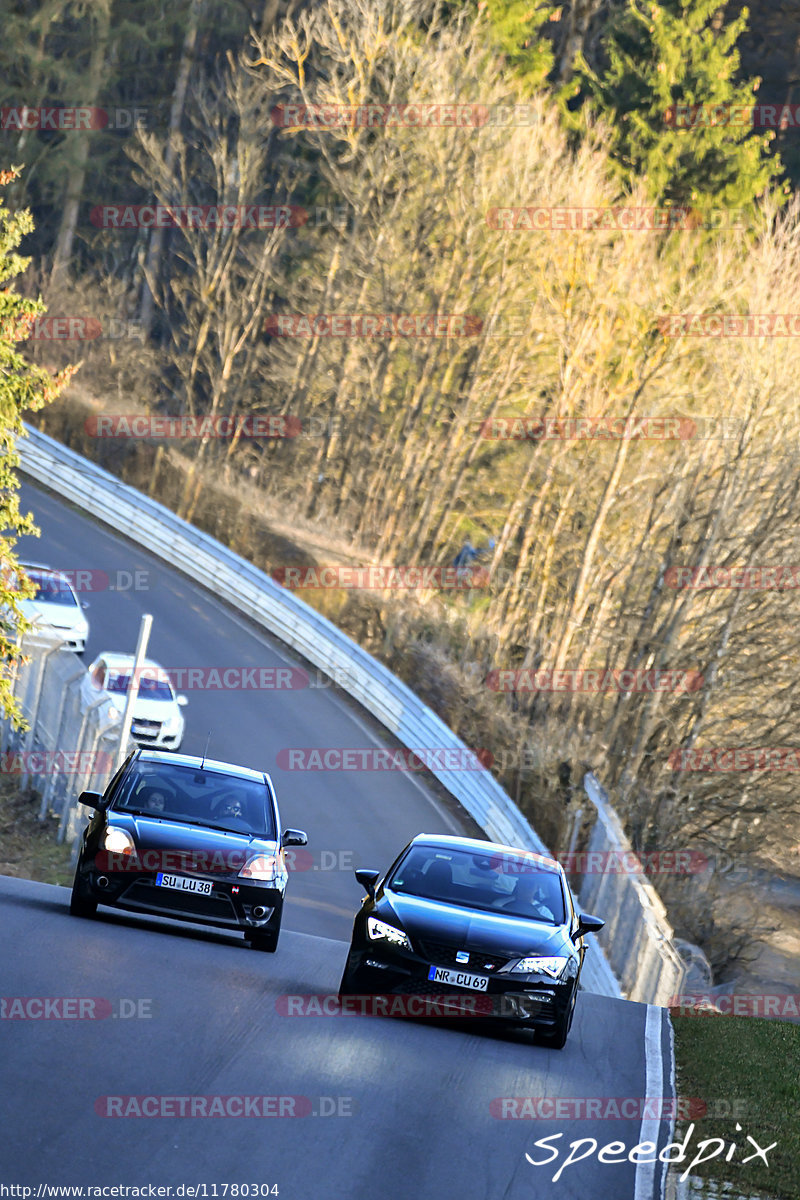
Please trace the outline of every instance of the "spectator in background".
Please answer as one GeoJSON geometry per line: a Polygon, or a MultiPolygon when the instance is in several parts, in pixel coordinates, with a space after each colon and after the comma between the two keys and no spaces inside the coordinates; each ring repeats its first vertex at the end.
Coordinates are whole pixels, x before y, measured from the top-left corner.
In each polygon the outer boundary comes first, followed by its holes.
{"type": "Polygon", "coordinates": [[[473,563],[486,561],[490,556],[496,545],[495,538],[488,538],[488,542],[477,548],[467,539],[451,564],[458,569],[469,568],[473,563]]]}
{"type": "Polygon", "coordinates": [[[457,568],[467,567],[479,554],[468,538],[461,549],[453,560],[453,566],[457,568]]]}

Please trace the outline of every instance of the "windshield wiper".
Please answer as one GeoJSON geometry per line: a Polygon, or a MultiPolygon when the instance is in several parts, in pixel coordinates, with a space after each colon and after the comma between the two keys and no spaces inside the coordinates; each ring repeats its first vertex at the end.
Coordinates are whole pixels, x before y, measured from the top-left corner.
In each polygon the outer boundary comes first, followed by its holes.
{"type": "Polygon", "coordinates": [[[202,827],[233,834],[237,836],[252,838],[253,837],[266,837],[266,834],[260,834],[251,830],[232,829],[231,827],[219,825],[219,824],[196,820],[191,822],[202,827]]]}

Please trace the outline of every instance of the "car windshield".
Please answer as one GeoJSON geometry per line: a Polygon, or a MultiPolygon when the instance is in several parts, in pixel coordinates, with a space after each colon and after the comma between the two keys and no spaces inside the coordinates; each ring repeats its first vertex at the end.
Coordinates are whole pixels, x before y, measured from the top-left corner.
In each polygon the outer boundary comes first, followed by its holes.
{"type": "MultiPolygon", "coordinates": [[[[169,683],[163,676],[159,677],[151,673],[147,673],[146,668],[140,675],[138,697],[150,700],[158,700],[171,701],[175,698],[172,689],[169,683]]],[[[106,690],[113,693],[126,693],[130,687],[131,677],[130,672],[110,672],[106,685],[106,690]]]]}
{"type": "Polygon", "coordinates": [[[205,768],[201,769],[184,765],[145,761],[138,763],[111,806],[114,811],[139,813],[163,819],[207,825],[237,833],[272,838],[276,836],[273,809],[265,782],[205,768]]]}
{"type": "Polygon", "coordinates": [[[73,608],[78,607],[78,603],[70,584],[65,577],[49,575],[28,571],[29,577],[36,588],[35,596],[31,599],[35,602],[52,604],[73,608]]]}
{"type": "Polygon", "coordinates": [[[432,846],[415,846],[410,849],[389,880],[388,887],[395,892],[552,924],[562,924],[565,919],[564,898],[559,873],[542,867],[534,858],[502,852],[478,853],[466,850],[432,846]]]}

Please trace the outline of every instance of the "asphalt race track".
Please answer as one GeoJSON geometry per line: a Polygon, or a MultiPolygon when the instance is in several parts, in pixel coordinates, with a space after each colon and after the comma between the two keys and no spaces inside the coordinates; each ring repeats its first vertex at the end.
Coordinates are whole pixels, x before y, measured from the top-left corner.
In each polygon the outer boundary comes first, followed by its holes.
{"type": "MultiPolygon", "coordinates": [[[[128,1186],[205,1186],[208,1197],[247,1184],[250,1198],[275,1183],[283,1200],[368,1200],[533,1200],[553,1195],[584,1200],[647,1200],[660,1194],[661,1166],[600,1163],[596,1153],[562,1169],[572,1141],[623,1142],[627,1151],[647,1137],[641,1119],[585,1119],[573,1103],[561,1119],[500,1119],[502,1097],[623,1099],[673,1095],[665,1013],[583,993],[567,1047],[557,1052],[538,1045],[524,1032],[503,1032],[460,1021],[413,1021],[375,1017],[288,1015],[292,997],[333,993],[341,974],[350,922],[362,894],[352,875],[353,866],[385,867],[415,832],[469,832],[475,827],[406,772],[291,772],[278,769],[275,756],[284,747],[368,747],[385,744],[375,724],[332,687],[314,686],[296,691],[189,692],[184,752],[201,753],[210,728],[209,755],[268,769],[275,779],[284,824],[308,830],[309,850],[290,877],[281,943],[275,956],[251,951],[240,936],[100,909],[95,921],[70,918],[67,889],[0,877],[0,1030],[0,1180],[36,1190],[39,1185],[128,1186]],[[162,1104],[152,1097],[185,1098],[164,1102],[171,1113],[186,1111],[187,1098],[227,1097],[232,1116],[115,1116],[162,1104]],[[51,999],[14,1020],[13,997],[51,999]],[[261,1097],[259,1115],[238,1115],[248,1097],[261,1097]],[[81,1020],[63,1000],[83,997],[81,1020]],[[561,1133],[546,1149],[533,1147],[535,1140],[561,1133]]],[[[42,526],[42,538],[20,546],[20,555],[66,570],[147,571],[148,590],[106,590],[89,595],[90,638],[84,662],[103,650],[134,650],[140,612],[154,614],[150,654],[165,666],[296,666],[290,653],[172,570],[50,496],[25,485],[22,500],[42,526]]],[[[656,1123],[659,1148],[670,1140],[670,1121],[656,1123]]]]}

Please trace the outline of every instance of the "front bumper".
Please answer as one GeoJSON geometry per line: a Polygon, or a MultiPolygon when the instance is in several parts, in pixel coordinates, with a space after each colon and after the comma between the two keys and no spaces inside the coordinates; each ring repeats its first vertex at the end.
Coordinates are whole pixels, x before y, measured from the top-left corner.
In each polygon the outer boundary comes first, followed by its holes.
{"type": "Polygon", "coordinates": [[[183,728],[179,729],[175,732],[165,732],[163,725],[159,730],[137,727],[134,722],[130,733],[135,742],[144,748],[155,749],[165,749],[176,751],[180,748],[183,737],[183,728]]]}
{"type": "Polygon", "coordinates": [[[242,931],[273,929],[280,923],[285,890],[265,882],[243,881],[235,876],[195,872],[174,872],[185,877],[212,883],[211,894],[178,890],[160,885],[156,882],[159,872],[102,870],[93,865],[79,867],[80,884],[85,896],[100,904],[140,912],[242,931]]]}
{"type": "Polygon", "coordinates": [[[79,636],[66,629],[55,629],[58,636],[62,638],[66,647],[77,654],[83,654],[85,650],[85,637],[79,636]]]}
{"type": "Polygon", "coordinates": [[[419,996],[431,998],[452,998],[454,1009],[463,1008],[464,1014],[506,1023],[519,1024],[545,1031],[552,1030],[569,1013],[577,985],[577,971],[556,980],[542,974],[502,973],[489,974],[486,991],[434,982],[428,978],[429,967],[446,964],[402,950],[387,949],[379,942],[362,947],[350,948],[342,991],[356,995],[374,995],[419,996]]]}

